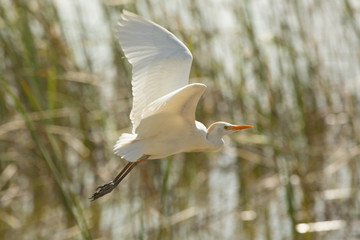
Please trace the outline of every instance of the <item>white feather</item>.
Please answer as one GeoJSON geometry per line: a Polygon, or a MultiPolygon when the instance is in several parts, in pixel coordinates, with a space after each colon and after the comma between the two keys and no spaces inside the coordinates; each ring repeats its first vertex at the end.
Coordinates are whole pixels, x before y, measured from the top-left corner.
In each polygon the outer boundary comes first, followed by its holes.
{"type": "Polygon", "coordinates": [[[166,135],[166,132],[171,133],[173,128],[178,128],[184,124],[191,129],[196,128],[195,123],[195,111],[199,100],[206,88],[205,84],[195,83],[186,86],[157,99],[148,105],[141,115],[141,120],[135,131],[140,139],[148,138],[152,136],[159,136],[160,131],[166,135]]]}
{"type": "Polygon", "coordinates": [[[138,160],[145,152],[146,148],[142,142],[143,141],[140,141],[136,140],[137,136],[136,134],[132,134],[124,133],[119,138],[115,145],[113,150],[115,154],[129,161],[134,162],[138,160]]]}
{"type": "Polygon", "coordinates": [[[132,78],[133,106],[130,116],[133,126],[133,134],[141,120],[141,116],[143,111],[150,103],[159,98],[188,84],[188,79],[192,61],[192,55],[185,45],[181,42],[171,33],[162,27],[141,17],[127,11],[123,11],[117,27],[117,36],[127,59],[132,65],[132,78]]]}
{"type": "Polygon", "coordinates": [[[150,159],[161,158],[182,152],[205,151],[215,150],[223,145],[222,137],[229,133],[250,127],[246,125],[232,125],[228,123],[220,122],[215,123],[207,130],[203,124],[195,121],[195,112],[199,99],[206,89],[206,85],[198,83],[188,84],[189,74],[192,61],[192,56],[189,50],[170,32],[158,25],[134,14],[124,11],[118,25],[118,38],[125,55],[132,65],[132,77],[133,105],[130,116],[133,126],[132,134],[121,135],[113,150],[116,154],[129,161],[135,161],[145,154],[150,159]]]}

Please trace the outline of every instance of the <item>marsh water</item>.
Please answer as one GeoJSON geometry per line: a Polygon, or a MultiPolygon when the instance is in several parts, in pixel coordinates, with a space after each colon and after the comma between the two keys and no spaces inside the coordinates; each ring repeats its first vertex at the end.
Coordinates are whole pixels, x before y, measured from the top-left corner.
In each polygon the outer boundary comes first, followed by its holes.
{"type": "Polygon", "coordinates": [[[360,239],[359,157],[360,153],[360,5],[358,1],[342,0],[329,1],[211,0],[202,1],[120,0],[102,0],[12,1],[0,0],[1,51],[0,142],[0,207],[0,238],[5,239],[252,239],[256,240],[301,239],[360,239]],[[122,9],[133,11],[159,24],[172,32],[188,46],[194,58],[189,82],[201,82],[208,86],[196,112],[197,119],[207,125],[219,120],[256,126],[225,138],[225,148],[216,153],[188,153],[142,163],[110,194],[93,202],[88,199],[97,187],[113,179],[126,162],[112,154],[113,144],[122,132],[130,131],[131,87],[131,67],[124,57],[116,38],[115,27],[122,9]]]}

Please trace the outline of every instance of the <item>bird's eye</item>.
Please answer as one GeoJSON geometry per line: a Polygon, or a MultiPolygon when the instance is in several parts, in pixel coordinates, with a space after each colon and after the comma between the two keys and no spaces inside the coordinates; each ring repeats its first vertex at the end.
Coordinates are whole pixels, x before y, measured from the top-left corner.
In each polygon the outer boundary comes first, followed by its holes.
{"type": "Polygon", "coordinates": [[[226,130],[229,130],[229,126],[224,126],[225,131],[226,130]]]}

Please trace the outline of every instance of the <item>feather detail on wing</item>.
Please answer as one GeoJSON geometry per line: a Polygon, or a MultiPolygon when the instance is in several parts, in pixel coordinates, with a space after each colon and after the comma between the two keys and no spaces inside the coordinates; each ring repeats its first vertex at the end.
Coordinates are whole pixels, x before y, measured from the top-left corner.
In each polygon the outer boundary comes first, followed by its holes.
{"type": "Polygon", "coordinates": [[[141,141],[137,141],[136,139],[137,135],[133,134],[123,133],[119,138],[115,145],[113,150],[116,155],[120,156],[128,161],[133,162],[137,161],[145,152],[146,150],[145,146],[141,141]]]}
{"type": "Polygon", "coordinates": [[[150,103],[147,107],[143,112],[141,116],[142,120],[138,127],[135,130],[136,133],[146,133],[146,135],[152,135],[148,132],[155,131],[160,131],[156,128],[161,128],[164,124],[161,126],[162,122],[165,121],[167,126],[173,124],[175,128],[179,120],[195,127],[195,111],[199,100],[206,88],[206,85],[198,83],[194,83],[186,86],[182,88],[172,92],[150,103]]]}
{"type": "Polygon", "coordinates": [[[192,55],[185,45],[181,42],[171,33],[162,27],[141,17],[124,10],[117,27],[118,34],[117,35],[124,53],[128,60],[132,65],[132,78],[133,106],[130,116],[133,126],[133,133],[140,122],[142,114],[147,105],[159,98],[188,84],[188,79],[192,61],[192,55]]]}

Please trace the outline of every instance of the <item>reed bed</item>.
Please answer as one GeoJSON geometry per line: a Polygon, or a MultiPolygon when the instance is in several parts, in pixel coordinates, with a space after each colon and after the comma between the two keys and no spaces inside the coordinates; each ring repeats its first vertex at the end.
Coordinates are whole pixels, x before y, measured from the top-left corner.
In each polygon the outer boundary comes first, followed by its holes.
{"type": "Polygon", "coordinates": [[[0,152],[0,239],[278,239],[356,239],[359,235],[360,84],[359,73],[360,47],[360,6],[354,1],[223,1],[79,1],[20,1],[0,0],[0,152]],[[124,58],[115,36],[115,22],[124,8],[149,18],[167,28],[185,42],[194,55],[194,62],[189,81],[205,83],[208,87],[197,109],[197,119],[207,125],[218,120],[255,125],[255,129],[231,136],[231,141],[222,152],[180,154],[167,159],[147,162],[141,165],[111,194],[94,202],[88,199],[96,188],[113,178],[126,162],[112,155],[112,147],[119,134],[129,130],[130,122],[128,117],[131,107],[131,67],[124,58]]]}

